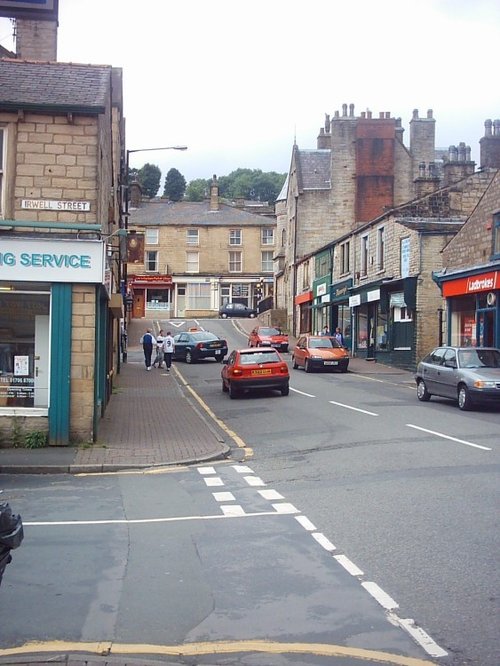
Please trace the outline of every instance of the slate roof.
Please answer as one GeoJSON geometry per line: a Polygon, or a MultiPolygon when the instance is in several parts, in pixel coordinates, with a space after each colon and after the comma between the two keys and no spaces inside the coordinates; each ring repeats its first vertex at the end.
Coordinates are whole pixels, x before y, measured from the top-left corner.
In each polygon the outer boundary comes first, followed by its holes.
{"type": "Polygon", "coordinates": [[[300,190],[327,190],[331,188],[331,153],[330,149],[302,150],[298,149],[296,153],[296,162],[298,170],[299,186],[300,190]]]}
{"type": "Polygon", "coordinates": [[[269,226],[275,224],[275,219],[266,216],[250,213],[232,206],[219,204],[219,211],[210,211],[208,201],[198,203],[192,202],[154,202],[142,203],[140,207],[129,210],[129,226],[164,226],[175,225],[195,227],[238,226],[269,226]]]}
{"type": "Polygon", "coordinates": [[[101,113],[105,110],[110,87],[111,66],[50,62],[36,62],[11,59],[0,59],[0,110],[51,110],[65,112],[101,113]]]}

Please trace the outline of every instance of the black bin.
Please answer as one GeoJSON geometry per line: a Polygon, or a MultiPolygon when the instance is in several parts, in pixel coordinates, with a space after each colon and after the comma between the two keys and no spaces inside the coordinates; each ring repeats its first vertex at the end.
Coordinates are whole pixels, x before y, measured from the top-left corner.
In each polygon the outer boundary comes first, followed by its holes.
{"type": "Polygon", "coordinates": [[[0,585],[2,580],[3,574],[7,565],[12,559],[10,551],[20,546],[24,537],[22,520],[20,515],[13,514],[9,504],[5,503],[0,503],[0,585]]]}

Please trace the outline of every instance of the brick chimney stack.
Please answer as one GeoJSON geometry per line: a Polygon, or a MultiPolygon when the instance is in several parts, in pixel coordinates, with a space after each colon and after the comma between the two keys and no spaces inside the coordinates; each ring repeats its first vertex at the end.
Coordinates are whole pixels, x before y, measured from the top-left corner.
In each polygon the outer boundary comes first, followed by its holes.
{"type": "Polygon", "coordinates": [[[489,119],[485,121],[485,136],[480,139],[480,166],[483,167],[500,168],[500,120],[498,119],[493,121],[489,119]]]}
{"type": "Polygon", "coordinates": [[[210,199],[209,210],[214,212],[219,210],[219,188],[217,180],[217,177],[214,173],[210,188],[210,199]]]}
{"type": "Polygon", "coordinates": [[[58,25],[57,21],[41,20],[16,19],[16,57],[24,60],[49,61],[53,62],[57,60],[57,29],[58,25]]]}

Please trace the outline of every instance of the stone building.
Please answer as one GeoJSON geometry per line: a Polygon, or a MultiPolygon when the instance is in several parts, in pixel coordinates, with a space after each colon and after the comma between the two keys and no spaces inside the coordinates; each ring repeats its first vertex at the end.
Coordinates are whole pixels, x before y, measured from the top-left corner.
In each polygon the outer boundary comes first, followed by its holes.
{"type": "MultiPolygon", "coordinates": [[[[24,59],[26,54],[18,49],[18,59],[0,59],[0,429],[4,441],[10,441],[13,430],[48,432],[50,445],[96,440],[100,420],[111,393],[114,377],[119,366],[119,341],[123,299],[119,292],[121,273],[118,250],[120,218],[119,188],[121,155],[123,151],[122,86],[121,70],[108,66],[79,65],[49,61],[24,59]]],[[[29,26],[18,20],[18,40],[21,35],[32,59],[39,54],[29,37],[29,26]]]]}
{"type": "Polygon", "coordinates": [[[446,303],[445,342],[455,345],[494,346],[500,348],[500,120],[486,120],[485,125],[485,134],[480,141],[480,164],[483,172],[492,174],[491,181],[464,225],[445,247],[442,253],[442,268],[436,271],[434,278],[440,287],[446,303]]]}
{"type": "Polygon", "coordinates": [[[163,319],[169,317],[218,317],[219,307],[228,302],[237,302],[256,307],[273,292],[273,265],[276,243],[276,224],[274,216],[256,214],[220,202],[216,176],[211,185],[210,199],[200,203],[157,200],[142,201],[135,193],[137,189],[132,185],[129,222],[127,277],[128,294],[133,298],[131,316],[163,319]]]}

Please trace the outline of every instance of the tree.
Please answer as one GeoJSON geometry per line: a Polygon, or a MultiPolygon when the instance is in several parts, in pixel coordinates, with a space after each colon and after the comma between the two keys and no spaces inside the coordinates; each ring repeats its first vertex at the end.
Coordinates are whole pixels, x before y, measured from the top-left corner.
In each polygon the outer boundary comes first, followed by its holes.
{"type": "Polygon", "coordinates": [[[187,187],[185,196],[186,200],[193,202],[200,202],[204,200],[208,195],[210,184],[211,183],[207,180],[199,178],[189,182],[187,187]]]}
{"type": "Polygon", "coordinates": [[[245,169],[239,168],[228,175],[224,176],[219,179],[219,192],[222,197],[230,199],[240,198],[257,201],[266,202],[274,202],[276,199],[286,178],[286,174],[279,174],[275,172],[269,172],[265,173],[260,170],[245,169]]]}
{"type": "Polygon", "coordinates": [[[152,198],[156,196],[160,185],[161,175],[161,171],[158,166],[147,163],[137,172],[137,180],[141,185],[143,194],[147,197],[152,198]]]}
{"type": "Polygon", "coordinates": [[[175,168],[170,168],[165,179],[163,197],[173,201],[179,201],[183,199],[186,188],[186,181],[183,175],[175,168]]]}

